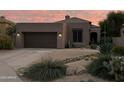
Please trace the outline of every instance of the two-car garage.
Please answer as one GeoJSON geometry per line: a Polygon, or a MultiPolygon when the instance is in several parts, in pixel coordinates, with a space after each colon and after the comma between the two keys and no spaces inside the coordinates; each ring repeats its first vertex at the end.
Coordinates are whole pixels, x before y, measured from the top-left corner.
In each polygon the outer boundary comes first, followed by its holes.
{"type": "Polygon", "coordinates": [[[62,40],[63,37],[59,37],[59,35],[63,33],[63,24],[61,23],[17,23],[16,26],[16,48],[64,48],[63,42],[63,38],[62,40]]]}
{"type": "Polygon", "coordinates": [[[27,32],[23,33],[24,35],[24,47],[27,48],[57,48],[57,33],[55,32],[27,32]]]}

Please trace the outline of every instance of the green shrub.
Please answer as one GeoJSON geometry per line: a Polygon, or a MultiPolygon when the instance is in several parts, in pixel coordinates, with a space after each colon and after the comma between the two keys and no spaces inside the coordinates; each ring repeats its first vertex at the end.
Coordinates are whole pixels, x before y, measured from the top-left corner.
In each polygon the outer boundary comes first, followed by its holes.
{"type": "Polygon", "coordinates": [[[111,54],[112,52],[112,47],[113,49],[112,44],[111,38],[107,37],[108,38],[103,39],[100,45],[100,52],[103,54],[111,54]]]}
{"type": "Polygon", "coordinates": [[[13,42],[10,36],[4,34],[0,34],[0,49],[12,49],[13,47],[13,42]]]}
{"type": "Polygon", "coordinates": [[[89,64],[87,68],[88,72],[95,76],[101,77],[102,78],[111,80],[115,78],[111,75],[108,73],[112,70],[111,69],[109,62],[111,59],[111,57],[106,55],[101,55],[96,59],[90,64],[89,64]]]}
{"type": "Polygon", "coordinates": [[[44,60],[44,61],[40,63],[34,64],[28,68],[24,70],[26,71],[23,72],[23,76],[32,80],[33,81],[50,81],[55,79],[60,78],[66,75],[66,67],[62,62],[58,61],[48,60],[44,60]]]}
{"type": "Polygon", "coordinates": [[[113,48],[113,53],[119,55],[124,55],[124,47],[118,46],[117,46],[113,48]]]}
{"type": "Polygon", "coordinates": [[[117,56],[112,58],[111,66],[112,70],[112,74],[114,75],[116,81],[124,81],[124,57],[122,56],[123,57],[117,56]]]}
{"type": "Polygon", "coordinates": [[[90,45],[91,49],[96,49],[97,47],[97,45],[96,44],[92,44],[90,45]]]}

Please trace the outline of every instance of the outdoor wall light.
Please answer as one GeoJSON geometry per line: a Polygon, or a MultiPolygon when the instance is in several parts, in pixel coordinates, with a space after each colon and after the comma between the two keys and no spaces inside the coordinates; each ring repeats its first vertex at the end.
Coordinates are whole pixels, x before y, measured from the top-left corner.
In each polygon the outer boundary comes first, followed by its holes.
{"type": "Polygon", "coordinates": [[[61,38],[62,36],[62,34],[57,35],[61,38]]]}
{"type": "Polygon", "coordinates": [[[20,35],[20,33],[17,33],[18,38],[20,35]]]}

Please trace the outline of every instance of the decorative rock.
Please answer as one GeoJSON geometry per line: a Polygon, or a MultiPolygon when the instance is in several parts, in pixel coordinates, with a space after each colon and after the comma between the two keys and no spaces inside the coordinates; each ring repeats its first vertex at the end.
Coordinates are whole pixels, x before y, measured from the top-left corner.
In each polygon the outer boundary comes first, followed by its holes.
{"type": "Polygon", "coordinates": [[[86,68],[84,67],[80,68],[79,67],[76,71],[76,75],[82,75],[80,74],[86,73],[86,68]]]}
{"type": "Polygon", "coordinates": [[[85,60],[89,60],[88,56],[87,58],[86,56],[85,60]]]}
{"type": "Polygon", "coordinates": [[[73,58],[66,58],[65,60],[61,60],[65,63],[68,63],[77,61],[81,60],[85,58],[85,60],[89,60],[89,56],[91,58],[92,55],[88,55],[84,56],[80,55],[82,56],[78,56],[73,58]]]}
{"type": "Polygon", "coordinates": [[[80,75],[84,73],[86,73],[86,68],[82,66],[81,66],[77,68],[78,67],[69,66],[66,71],[66,75],[70,76],[71,75],[80,75]]]}
{"type": "Polygon", "coordinates": [[[66,71],[66,75],[70,76],[71,75],[75,75],[76,71],[76,69],[68,67],[66,71]]]}

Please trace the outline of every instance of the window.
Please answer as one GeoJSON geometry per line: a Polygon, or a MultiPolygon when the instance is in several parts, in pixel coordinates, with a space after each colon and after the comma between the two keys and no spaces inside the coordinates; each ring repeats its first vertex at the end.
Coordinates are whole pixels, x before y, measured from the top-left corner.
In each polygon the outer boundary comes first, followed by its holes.
{"type": "Polygon", "coordinates": [[[74,29],[73,32],[73,42],[82,42],[82,30],[80,29],[74,29]]]}

